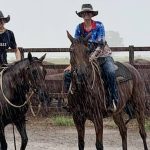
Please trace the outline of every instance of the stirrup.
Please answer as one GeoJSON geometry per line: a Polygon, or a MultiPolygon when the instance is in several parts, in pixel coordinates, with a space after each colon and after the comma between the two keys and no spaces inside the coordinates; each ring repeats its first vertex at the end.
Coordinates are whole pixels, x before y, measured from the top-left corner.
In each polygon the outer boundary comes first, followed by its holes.
{"type": "Polygon", "coordinates": [[[117,109],[117,107],[114,100],[113,101],[114,113],[117,109]]]}
{"type": "Polygon", "coordinates": [[[107,110],[111,112],[116,112],[117,108],[114,100],[113,100],[111,105],[108,106],[107,110]]]}

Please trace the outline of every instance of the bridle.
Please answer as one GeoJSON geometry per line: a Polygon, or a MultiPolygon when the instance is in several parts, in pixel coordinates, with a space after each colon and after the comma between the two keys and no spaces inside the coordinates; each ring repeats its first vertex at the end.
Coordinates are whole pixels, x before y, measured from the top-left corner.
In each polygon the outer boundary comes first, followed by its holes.
{"type": "MultiPolygon", "coordinates": [[[[28,74],[28,78],[29,82],[28,80],[29,88],[31,88],[34,93],[37,94],[38,94],[39,88],[38,89],[39,86],[33,83],[33,82],[31,81],[35,79],[30,80],[29,77],[29,73],[32,77],[33,75],[31,72],[31,70],[29,66],[26,68],[28,74]]],[[[36,62],[40,63],[41,65],[41,61],[39,60],[35,60],[32,62],[30,62],[30,66],[31,65],[36,62]]],[[[32,78],[34,78],[33,76],[32,78]]]]}
{"type": "MultiPolygon", "coordinates": [[[[92,61],[93,62],[90,62],[91,67],[92,65],[92,74],[93,78],[92,82],[92,86],[91,87],[89,83],[89,85],[91,90],[94,88],[95,80],[96,72],[98,72],[98,75],[100,73],[98,65],[97,66],[96,62],[92,61]]],[[[70,47],[70,51],[72,56],[71,57],[75,57],[75,55],[73,51],[77,50],[74,48],[74,47],[77,41],[78,43],[78,40],[77,40],[75,40],[70,47]]],[[[76,67],[71,67],[73,68],[72,71],[75,75],[76,73],[77,79],[77,85],[79,85],[78,82],[79,84],[78,79],[78,75],[77,70],[78,70],[80,66],[76,67]]],[[[97,43],[94,43],[92,42],[90,43],[93,48],[97,46],[97,43]]],[[[85,51],[91,53],[91,48],[90,50],[87,46],[85,50],[85,51]]],[[[82,40],[81,43],[83,44],[82,40]]],[[[75,58],[71,58],[73,59],[75,58]]]]}

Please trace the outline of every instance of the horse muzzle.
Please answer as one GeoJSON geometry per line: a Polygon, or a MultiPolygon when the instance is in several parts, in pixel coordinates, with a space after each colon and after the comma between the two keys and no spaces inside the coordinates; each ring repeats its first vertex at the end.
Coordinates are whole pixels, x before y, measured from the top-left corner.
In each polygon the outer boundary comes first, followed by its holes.
{"type": "Polygon", "coordinates": [[[37,92],[40,102],[42,103],[42,107],[43,107],[46,113],[48,113],[48,103],[50,103],[50,98],[48,94],[48,92],[40,90],[38,90],[38,94],[37,92]]]}

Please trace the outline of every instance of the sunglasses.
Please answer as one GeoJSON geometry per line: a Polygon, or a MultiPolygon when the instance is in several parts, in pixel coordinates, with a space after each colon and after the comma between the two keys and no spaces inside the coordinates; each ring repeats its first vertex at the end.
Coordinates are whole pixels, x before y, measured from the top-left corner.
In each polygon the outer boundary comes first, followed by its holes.
{"type": "Polygon", "coordinates": [[[90,11],[86,11],[82,13],[83,16],[92,14],[92,12],[90,11]]]}
{"type": "Polygon", "coordinates": [[[0,19],[0,22],[4,22],[4,19],[0,19]]]}

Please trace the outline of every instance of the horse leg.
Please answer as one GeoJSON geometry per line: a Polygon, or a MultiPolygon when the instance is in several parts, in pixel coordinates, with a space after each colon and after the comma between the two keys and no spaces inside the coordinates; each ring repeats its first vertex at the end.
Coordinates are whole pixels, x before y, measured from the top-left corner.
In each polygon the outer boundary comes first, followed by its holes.
{"type": "Polygon", "coordinates": [[[148,150],[146,139],[146,135],[147,137],[145,130],[144,123],[145,125],[145,120],[144,109],[143,111],[139,108],[137,112],[136,110],[136,115],[139,126],[139,132],[143,141],[144,146],[144,150],[148,150]]]}
{"type": "Polygon", "coordinates": [[[7,143],[5,137],[4,129],[2,128],[0,128],[0,150],[7,150],[7,143]]]}
{"type": "Polygon", "coordinates": [[[28,139],[26,131],[26,126],[25,117],[20,120],[14,123],[15,124],[17,129],[20,134],[21,138],[21,146],[20,150],[25,150],[27,145],[28,139]]]}
{"type": "Polygon", "coordinates": [[[85,124],[86,118],[82,116],[80,114],[78,115],[73,115],[73,119],[78,133],[78,144],[79,150],[84,150],[84,143],[85,129],[85,124]]]}
{"type": "Polygon", "coordinates": [[[113,117],[114,121],[119,128],[120,133],[122,140],[122,146],[123,150],[127,150],[127,128],[122,117],[121,113],[119,114],[117,114],[113,115],[113,117]]]}
{"type": "Polygon", "coordinates": [[[93,121],[95,127],[96,137],[96,143],[95,146],[96,144],[96,149],[99,150],[103,150],[103,117],[98,117],[100,118],[94,117],[94,118],[98,119],[93,121]]]}

